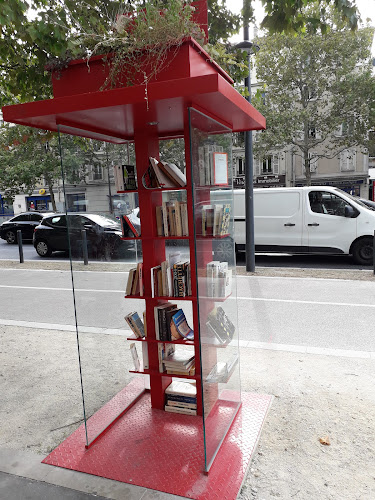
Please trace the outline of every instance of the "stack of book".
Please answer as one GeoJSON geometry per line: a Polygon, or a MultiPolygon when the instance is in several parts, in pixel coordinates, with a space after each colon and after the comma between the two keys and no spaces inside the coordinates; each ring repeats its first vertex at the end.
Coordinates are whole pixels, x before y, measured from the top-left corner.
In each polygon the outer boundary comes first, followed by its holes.
{"type": "Polygon", "coordinates": [[[232,270],[228,269],[228,262],[212,261],[206,264],[206,282],[207,296],[210,297],[223,298],[227,297],[231,294],[232,286],[232,270]]]}
{"type": "Polygon", "coordinates": [[[230,320],[221,307],[217,307],[212,310],[208,315],[206,323],[209,332],[213,333],[220,344],[225,344],[229,343],[232,339],[234,335],[235,331],[235,326],[230,320]]]}
{"type": "Polygon", "coordinates": [[[126,288],[126,295],[137,295],[142,296],[144,295],[143,272],[143,262],[138,263],[136,268],[130,269],[126,288]]]}
{"type": "Polygon", "coordinates": [[[181,350],[176,350],[172,353],[165,357],[163,362],[168,374],[175,375],[195,375],[195,358],[194,351],[188,350],[181,350]]]}
{"type": "Polygon", "coordinates": [[[137,188],[137,182],[135,172],[135,167],[132,165],[118,165],[114,167],[114,176],[116,189],[117,191],[136,190],[137,188]]]}
{"type": "Polygon", "coordinates": [[[156,215],[157,235],[166,237],[171,236],[181,237],[189,235],[188,226],[188,218],[187,203],[178,201],[163,202],[162,206],[155,206],[156,215]]]}
{"type": "Polygon", "coordinates": [[[231,213],[231,204],[210,204],[208,205],[202,205],[197,221],[197,233],[203,236],[214,237],[224,236],[229,234],[230,219],[231,213]]]}
{"type": "Polygon", "coordinates": [[[142,179],[144,187],[149,188],[178,188],[186,186],[186,178],[182,171],[173,163],[159,161],[152,157],[149,157],[149,166],[142,179]]]}
{"type": "Polygon", "coordinates": [[[172,381],[172,383],[166,388],[165,393],[166,398],[165,411],[184,414],[197,415],[197,397],[196,384],[182,381],[172,381]]]}
{"type": "Polygon", "coordinates": [[[156,339],[165,341],[185,339],[190,340],[194,340],[194,333],[188,324],[184,313],[182,309],[177,308],[176,304],[166,303],[154,308],[155,327],[156,339]]]}
{"type": "Polygon", "coordinates": [[[144,324],[136,311],[133,311],[125,316],[126,321],[137,338],[142,338],[146,336],[145,327],[144,329],[144,324]]]}
{"type": "Polygon", "coordinates": [[[178,261],[172,264],[170,260],[166,260],[158,266],[151,268],[151,275],[152,297],[180,297],[191,296],[191,271],[190,262],[186,261],[178,261]]]}

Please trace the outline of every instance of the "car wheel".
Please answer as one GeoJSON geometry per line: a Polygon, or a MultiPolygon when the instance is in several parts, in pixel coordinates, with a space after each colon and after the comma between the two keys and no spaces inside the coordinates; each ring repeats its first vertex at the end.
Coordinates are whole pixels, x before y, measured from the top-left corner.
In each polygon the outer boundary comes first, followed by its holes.
{"type": "Polygon", "coordinates": [[[52,251],[48,245],[45,241],[38,241],[36,245],[36,250],[39,256],[43,257],[47,257],[51,255],[52,251]]]}
{"type": "Polygon", "coordinates": [[[15,232],[10,230],[8,230],[5,234],[5,238],[8,244],[15,244],[17,241],[17,237],[15,232]]]}
{"type": "Polygon", "coordinates": [[[352,252],[353,258],[356,263],[360,265],[373,265],[373,238],[369,237],[366,237],[359,240],[353,245],[352,252]]]}

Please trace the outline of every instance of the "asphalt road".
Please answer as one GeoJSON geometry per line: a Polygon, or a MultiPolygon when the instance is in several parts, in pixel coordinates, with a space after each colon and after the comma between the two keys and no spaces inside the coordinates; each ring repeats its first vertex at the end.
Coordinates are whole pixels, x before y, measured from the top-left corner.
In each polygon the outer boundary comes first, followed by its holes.
{"type": "MultiPolygon", "coordinates": [[[[255,262],[256,266],[265,267],[283,267],[331,269],[368,269],[370,267],[355,265],[351,257],[345,256],[314,256],[275,254],[257,254],[255,262]]],[[[67,255],[62,252],[56,252],[51,257],[43,259],[39,257],[31,243],[25,242],[23,246],[24,259],[32,261],[50,260],[67,261],[68,259],[67,255]]],[[[0,259],[15,260],[19,260],[19,254],[18,245],[8,245],[4,240],[0,240],[0,259]]],[[[245,252],[240,252],[237,256],[237,266],[246,266],[245,252]]],[[[128,258],[129,262],[134,260],[134,254],[130,250],[128,258]]]]}
{"type": "MultiPolygon", "coordinates": [[[[327,279],[249,276],[239,276],[237,281],[239,332],[241,342],[259,342],[267,346],[287,345],[375,352],[375,337],[372,330],[375,320],[375,283],[368,281],[358,281],[327,279]]],[[[70,271],[0,269],[0,324],[21,323],[25,326],[52,325],[56,328],[75,324],[70,271]]],[[[82,271],[74,273],[75,296],[77,307],[77,320],[82,332],[104,330],[109,333],[126,335],[128,329],[124,319],[125,314],[133,310],[144,311],[143,300],[124,299],[127,276],[127,272],[94,272],[82,271]]],[[[189,302],[181,303],[190,322],[189,302]]]]}

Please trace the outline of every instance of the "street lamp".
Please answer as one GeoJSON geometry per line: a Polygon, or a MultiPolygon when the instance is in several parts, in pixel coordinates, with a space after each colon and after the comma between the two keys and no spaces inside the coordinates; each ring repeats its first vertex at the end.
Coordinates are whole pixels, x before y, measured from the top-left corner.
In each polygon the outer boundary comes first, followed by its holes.
{"type": "MultiPolygon", "coordinates": [[[[255,272],[255,255],[254,232],[254,211],[253,188],[253,159],[252,136],[252,131],[246,131],[244,136],[245,142],[245,214],[246,236],[246,271],[251,272],[255,272]]],[[[249,30],[248,26],[244,26],[244,41],[238,43],[235,47],[247,53],[248,67],[248,77],[245,78],[245,86],[248,90],[248,95],[247,99],[251,104],[251,69],[250,58],[251,54],[260,50],[260,47],[248,40],[249,36],[249,30]]]]}

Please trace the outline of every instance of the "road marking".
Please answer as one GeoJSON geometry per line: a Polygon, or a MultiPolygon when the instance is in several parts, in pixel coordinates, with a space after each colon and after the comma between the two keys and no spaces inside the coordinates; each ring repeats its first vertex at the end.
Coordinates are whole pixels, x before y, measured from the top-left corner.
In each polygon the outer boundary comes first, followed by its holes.
{"type": "Polygon", "coordinates": [[[363,307],[375,308],[375,304],[370,304],[348,303],[333,302],[313,301],[294,300],[284,299],[261,298],[243,297],[237,297],[237,300],[246,300],[255,301],[274,302],[286,303],[301,304],[312,304],[317,305],[340,306],[363,307]]]}
{"type": "MultiPolygon", "coordinates": [[[[3,271],[13,271],[11,272],[18,271],[23,271],[42,272],[68,273],[71,274],[70,268],[69,270],[49,269],[26,269],[12,268],[0,268],[0,272],[3,271]]],[[[98,271],[92,270],[86,269],[88,270],[73,270],[73,274],[80,273],[84,273],[91,272],[89,273],[112,274],[127,274],[130,272],[128,271],[98,271]]]]}
{"type": "MultiPolygon", "coordinates": [[[[312,354],[339,357],[375,359],[375,352],[326,348],[271,343],[239,340],[239,344],[240,348],[247,348],[306,354],[312,354]]],[[[0,325],[5,326],[22,327],[41,330],[55,330],[63,332],[67,332],[76,333],[76,326],[70,325],[30,322],[28,321],[3,320],[0,319],[0,325]]],[[[78,326],[78,334],[85,333],[124,336],[128,337],[134,333],[126,329],[103,328],[84,326],[78,326]]]]}
{"type": "MultiPolygon", "coordinates": [[[[346,303],[334,302],[310,301],[282,299],[264,298],[242,297],[237,297],[237,300],[260,302],[276,302],[281,303],[322,305],[327,306],[342,306],[375,308],[375,304],[346,303]]],[[[43,287],[37,286],[28,286],[6,285],[0,285],[0,288],[4,288],[32,290],[65,291],[71,292],[72,288],[43,287]]],[[[113,290],[101,289],[87,289],[75,288],[75,292],[98,293],[120,293],[124,294],[126,290],[119,290],[111,289],[113,290]]],[[[178,296],[170,299],[173,300],[178,300],[178,296]]],[[[142,300],[145,298],[140,296],[139,299],[142,300]]]]}
{"type": "MultiPolygon", "coordinates": [[[[71,292],[72,288],[71,287],[67,288],[47,287],[34,286],[27,286],[7,285],[0,285],[0,288],[26,289],[39,290],[46,290],[63,291],[67,291],[71,292]]],[[[125,290],[117,290],[95,289],[85,289],[75,288],[75,292],[91,292],[98,293],[96,292],[105,293],[125,293],[125,290]]]]}

